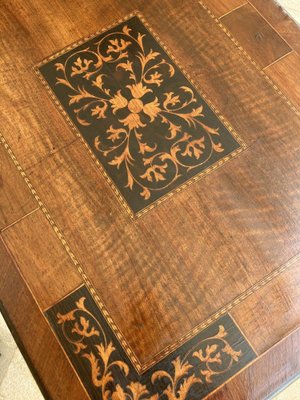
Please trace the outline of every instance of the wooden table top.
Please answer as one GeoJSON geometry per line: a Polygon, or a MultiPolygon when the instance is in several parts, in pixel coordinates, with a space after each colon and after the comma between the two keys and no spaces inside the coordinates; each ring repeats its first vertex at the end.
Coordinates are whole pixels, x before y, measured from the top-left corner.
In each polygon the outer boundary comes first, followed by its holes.
{"type": "Polygon", "coordinates": [[[230,399],[263,399],[300,371],[300,165],[299,161],[300,139],[300,29],[272,0],[193,0],[184,2],[175,0],[77,1],[12,0],[1,4],[1,132],[0,253],[1,265],[0,298],[30,358],[43,387],[51,399],[161,400],[230,399]]]}

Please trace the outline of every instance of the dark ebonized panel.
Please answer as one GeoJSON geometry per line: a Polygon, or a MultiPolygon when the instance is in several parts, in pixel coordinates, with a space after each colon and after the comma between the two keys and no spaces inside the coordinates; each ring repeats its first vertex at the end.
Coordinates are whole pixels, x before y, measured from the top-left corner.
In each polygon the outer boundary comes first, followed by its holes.
{"type": "Polygon", "coordinates": [[[119,197],[126,202],[133,214],[137,213],[183,187],[186,182],[192,182],[221,162],[226,161],[240,150],[243,145],[231,128],[225,126],[190,81],[138,17],[134,16],[121,24],[58,56],[50,59],[39,67],[39,71],[89,146],[103,168],[104,175],[119,197]]]}
{"type": "Polygon", "coordinates": [[[47,311],[46,315],[61,344],[77,372],[92,399],[130,400],[152,400],[156,399],[167,400],[192,400],[200,399],[222,384],[256,357],[254,352],[229,315],[224,316],[177,349],[142,375],[138,374],[132,365],[126,353],[114,335],[86,287],[84,285],[47,311]]]}

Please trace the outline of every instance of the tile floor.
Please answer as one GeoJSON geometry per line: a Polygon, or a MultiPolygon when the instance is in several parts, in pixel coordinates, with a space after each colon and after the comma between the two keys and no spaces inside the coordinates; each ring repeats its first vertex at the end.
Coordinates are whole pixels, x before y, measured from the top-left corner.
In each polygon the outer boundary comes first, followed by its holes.
{"type": "Polygon", "coordinates": [[[299,400],[300,396],[300,379],[299,377],[295,380],[289,385],[270,399],[271,400],[299,400]]]}
{"type": "Polygon", "coordinates": [[[0,400],[22,400],[26,399],[35,400],[42,400],[44,399],[28,367],[9,330],[1,313],[0,314],[0,400]]]}

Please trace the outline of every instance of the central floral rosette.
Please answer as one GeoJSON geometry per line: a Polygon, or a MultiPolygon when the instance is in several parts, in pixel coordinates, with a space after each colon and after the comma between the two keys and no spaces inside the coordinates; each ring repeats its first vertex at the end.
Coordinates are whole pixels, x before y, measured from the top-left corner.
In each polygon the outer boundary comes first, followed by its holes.
{"type": "Polygon", "coordinates": [[[144,102],[143,99],[146,93],[150,92],[152,93],[153,91],[141,82],[125,86],[130,91],[132,98],[128,100],[127,98],[122,95],[121,90],[118,91],[115,95],[110,101],[114,115],[119,109],[127,108],[129,112],[128,116],[123,119],[118,120],[130,129],[141,127],[145,127],[147,123],[143,123],[141,120],[142,113],[146,114],[150,118],[150,122],[152,122],[161,110],[159,102],[156,96],[153,101],[149,102],[144,102]]]}

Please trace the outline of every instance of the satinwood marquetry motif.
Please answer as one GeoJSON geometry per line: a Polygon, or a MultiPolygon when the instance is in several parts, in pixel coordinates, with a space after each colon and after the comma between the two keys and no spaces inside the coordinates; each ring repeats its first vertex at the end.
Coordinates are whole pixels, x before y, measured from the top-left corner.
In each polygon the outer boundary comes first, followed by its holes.
{"type": "Polygon", "coordinates": [[[195,180],[204,171],[209,172],[209,168],[233,156],[243,145],[230,128],[226,128],[219,118],[137,16],[126,21],[40,66],[41,73],[73,122],[77,127],[103,168],[106,177],[117,193],[125,201],[134,215],[170,193],[181,187],[187,181],[195,180]]]}
{"type": "Polygon", "coordinates": [[[83,286],[47,311],[47,316],[58,338],[92,399],[123,400],[178,400],[199,399],[206,395],[217,387],[255,358],[255,354],[230,317],[226,315],[176,350],[143,374],[139,375],[132,365],[124,350],[108,325],[85,286],[83,286]]]}

